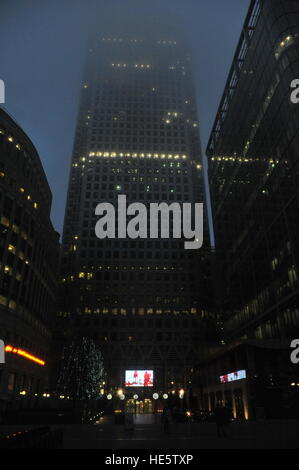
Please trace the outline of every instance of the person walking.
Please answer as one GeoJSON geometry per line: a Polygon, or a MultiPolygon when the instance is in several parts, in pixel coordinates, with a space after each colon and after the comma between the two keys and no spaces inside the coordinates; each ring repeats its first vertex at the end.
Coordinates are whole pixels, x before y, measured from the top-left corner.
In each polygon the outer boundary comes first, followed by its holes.
{"type": "Polygon", "coordinates": [[[165,434],[170,434],[170,427],[172,419],[171,411],[168,405],[166,405],[163,410],[163,414],[162,417],[164,430],[165,434]]]}
{"type": "Polygon", "coordinates": [[[125,414],[125,432],[134,432],[134,418],[132,413],[130,412],[125,414]]]}
{"type": "Polygon", "coordinates": [[[216,407],[214,411],[214,416],[217,428],[217,431],[218,437],[227,437],[228,433],[228,431],[229,417],[227,408],[224,406],[219,402],[218,402],[216,407]]]}

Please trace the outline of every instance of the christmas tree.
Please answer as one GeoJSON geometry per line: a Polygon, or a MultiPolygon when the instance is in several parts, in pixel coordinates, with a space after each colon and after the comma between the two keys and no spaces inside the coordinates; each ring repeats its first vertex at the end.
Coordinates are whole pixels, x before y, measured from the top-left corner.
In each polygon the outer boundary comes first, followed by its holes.
{"type": "Polygon", "coordinates": [[[83,401],[97,399],[99,395],[99,385],[104,376],[103,358],[101,353],[92,339],[84,337],[78,337],[63,349],[61,360],[60,372],[57,387],[57,393],[69,396],[76,401],[83,401]]]}

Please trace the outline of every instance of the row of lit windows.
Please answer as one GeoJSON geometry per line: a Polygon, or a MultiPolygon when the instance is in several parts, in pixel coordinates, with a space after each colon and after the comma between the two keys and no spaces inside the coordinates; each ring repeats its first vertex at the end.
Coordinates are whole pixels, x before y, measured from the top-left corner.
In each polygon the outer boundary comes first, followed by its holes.
{"type": "MultiPolygon", "coordinates": [[[[26,265],[29,265],[30,263],[28,259],[25,259],[25,256],[23,252],[19,250],[18,254],[18,258],[22,261],[24,261],[26,265]]],[[[16,248],[12,245],[8,245],[8,249],[9,253],[15,254],[16,252],[16,248]]],[[[3,268],[5,273],[12,274],[12,267],[8,266],[4,266],[4,268],[3,268]]],[[[21,277],[18,278],[19,275],[17,273],[16,277],[19,281],[21,277]]],[[[0,263],[0,267],[1,269],[1,265],[0,263]]]]}
{"type": "MultiPolygon", "coordinates": [[[[150,315],[154,314],[159,315],[187,315],[191,314],[192,315],[198,315],[202,318],[206,318],[205,313],[200,310],[196,308],[192,308],[188,310],[179,310],[161,309],[144,307],[127,309],[128,308],[100,308],[92,309],[86,306],[84,310],[79,314],[84,315],[87,313],[102,314],[125,315],[129,314],[138,315],[150,315]]],[[[61,316],[70,316],[69,312],[59,312],[58,315],[61,316]]]]}
{"type": "MultiPolygon", "coordinates": [[[[184,160],[187,158],[186,155],[174,154],[170,154],[148,153],[135,153],[137,152],[132,153],[128,152],[129,153],[107,152],[90,152],[89,155],[91,157],[95,156],[99,157],[110,158],[122,157],[141,158],[167,159],[173,159],[177,160],[181,159],[184,160]]],[[[86,161],[85,157],[81,157],[81,161],[86,161]]]]}
{"type": "MultiPolygon", "coordinates": [[[[10,220],[7,217],[3,216],[1,216],[0,223],[5,227],[9,227],[11,223],[10,224],[10,220]]],[[[25,241],[26,239],[31,246],[33,242],[32,241],[25,231],[22,230],[21,232],[21,236],[25,241]]],[[[14,232],[18,234],[20,232],[20,228],[16,224],[12,224],[12,227],[11,225],[13,232],[14,232]]]]}
{"type": "MultiPolygon", "coordinates": [[[[31,195],[25,193],[25,189],[21,187],[19,189],[21,193],[25,196],[28,201],[32,201],[34,209],[38,209],[38,204],[37,202],[33,202],[32,199],[31,195]]],[[[5,176],[5,174],[2,170],[0,173],[0,178],[4,178],[5,176]]]]}
{"type": "MultiPolygon", "coordinates": [[[[15,142],[13,137],[9,135],[7,138],[7,141],[11,143],[14,143],[15,142]]],[[[16,143],[15,146],[17,150],[21,150],[21,145],[18,143],[16,143]]],[[[2,129],[0,129],[0,135],[5,135],[5,131],[2,129]]]]}
{"type": "MultiPolygon", "coordinates": [[[[2,260],[2,269],[7,276],[14,276],[17,281],[22,281],[22,274],[23,266],[27,267],[31,264],[30,260],[34,260],[33,251],[33,242],[24,230],[21,230],[16,224],[12,224],[10,236],[8,229],[10,222],[8,218],[3,216],[1,217],[0,234],[2,239],[10,238],[7,248],[7,258],[5,262],[5,250],[0,246],[0,253],[2,260]],[[16,238],[19,233],[21,238],[16,238]],[[5,228],[1,230],[1,226],[5,228]],[[28,245],[25,245],[27,241],[28,245]]],[[[47,282],[49,275],[48,269],[46,269],[46,264],[49,268],[49,262],[45,262],[43,255],[41,251],[38,258],[35,262],[35,266],[39,271],[45,282],[47,282]]],[[[38,249],[37,245],[35,248],[35,258],[38,249]]],[[[0,270],[1,268],[1,262],[0,264],[0,270]]]]}
{"type": "MultiPolygon", "coordinates": [[[[123,38],[111,37],[103,37],[100,39],[104,42],[112,42],[116,43],[118,42],[120,43],[124,41],[124,39],[123,38]]],[[[131,39],[127,40],[131,43],[143,43],[143,39],[136,39],[131,38],[131,39]]]]}
{"type": "MultiPolygon", "coordinates": [[[[179,271],[183,270],[182,266],[178,267],[179,266],[162,266],[164,267],[158,266],[99,266],[97,269],[101,271],[111,271],[109,270],[118,271],[174,271],[179,271]]],[[[91,272],[79,272],[76,276],[72,275],[67,278],[63,278],[61,282],[65,282],[68,280],[73,281],[77,278],[91,280],[95,275],[91,272]]]]}
{"type": "MultiPolygon", "coordinates": [[[[212,157],[211,160],[214,161],[220,161],[231,162],[235,162],[235,161],[248,163],[257,162],[261,163],[265,162],[265,159],[255,158],[244,158],[238,157],[234,156],[236,157],[212,157]]],[[[270,159],[266,161],[268,162],[266,163],[274,164],[278,164],[279,162],[279,160],[270,159]]]]}
{"type": "MultiPolygon", "coordinates": [[[[135,64],[133,67],[136,69],[149,69],[152,67],[148,64],[135,64]]],[[[122,64],[119,63],[117,64],[112,63],[111,66],[114,67],[121,68],[125,68],[129,67],[129,65],[124,63],[122,64]]]]}
{"type": "Polygon", "coordinates": [[[298,35],[296,34],[294,35],[289,35],[285,37],[285,39],[280,42],[275,53],[275,56],[277,60],[278,60],[283,52],[289,47],[295,43],[295,40],[298,35]]]}
{"type": "MultiPolygon", "coordinates": [[[[5,132],[5,130],[0,128],[0,135],[7,135],[7,140],[9,143],[14,144],[16,149],[20,151],[21,151],[21,149],[23,154],[26,159],[30,156],[27,153],[17,141],[16,143],[16,139],[9,134],[5,132]]],[[[32,201],[34,208],[37,209],[38,207],[38,203],[33,201],[30,194],[26,195],[28,201],[32,201]]],[[[32,171],[35,169],[31,166],[30,168],[26,167],[25,170],[27,174],[29,180],[29,177],[28,172],[30,172],[32,176],[32,171]]],[[[0,178],[6,176],[4,171],[0,171],[0,178]]],[[[24,188],[20,188],[21,192],[25,193],[25,192],[24,188]]],[[[41,189],[44,190],[44,188],[41,189]]]]}
{"type": "MultiPolygon", "coordinates": [[[[30,194],[27,194],[27,196],[25,190],[22,186],[20,189],[20,192],[25,196],[28,201],[31,201],[32,199],[30,194]]],[[[38,204],[37,202],[33,202],[33,206],[36,210],[38,208],[38,204]]]]}
{"type": "Polygon", "coordinates": [[[8,301],[8,300],[5,296],[1,295],[0,296],[0,305],[4,306],[6,307],[7,305],[10,310],[15,310],[17,305],[15,301],[13,300],[8,301]]]}

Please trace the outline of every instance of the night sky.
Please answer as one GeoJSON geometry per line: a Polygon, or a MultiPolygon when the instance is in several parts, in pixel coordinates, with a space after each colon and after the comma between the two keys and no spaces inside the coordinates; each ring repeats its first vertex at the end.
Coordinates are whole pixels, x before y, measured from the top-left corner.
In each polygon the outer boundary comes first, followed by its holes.
{"type": "Polygon", "coordinates": [[[156,22],[166,14],[169,22],[179,21],[191,43],[195,68],[201,136],[204,151],[206,146],[249,4],[248,0],[153,0],[32,0],[0,0],[0,78],[6,82],[6,99],[5,108],[23,128],[35,145],[39,153],[53,193],[52,221],[57,231],[62,231],[70,164],[78,105],[80,86],[86,49],[86,38],[94,31],[116,31],[122,28],[126,21],[140,30],[142,23],[147,23],[147,18],[154,16],[156,22]]]}

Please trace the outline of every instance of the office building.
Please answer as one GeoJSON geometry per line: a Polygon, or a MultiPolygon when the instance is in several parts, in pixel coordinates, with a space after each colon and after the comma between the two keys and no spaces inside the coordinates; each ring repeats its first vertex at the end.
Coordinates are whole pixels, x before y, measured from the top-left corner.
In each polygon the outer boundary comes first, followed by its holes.
{"type": "Polygon", "coordinates": [[[128,203],[140,202],[146,205],[153,203],[205,202],[198,121],[190,55],[184,41],[163,35],[150,38],[127,35],[100,34],[91,42],[82,85],[78,119],[72,160],[63,238],[62,280],[64,304],[60,310],[61,319],[69,319],[78,333],[91,335],[101,347],[105,360],[109,384],[114,387],[124,385],[125,369],[154,369],[156,378],[155,385],[165,390],[172,383],[187,384],[194,358],[198,353],[201,337],[214,335],[214,326],[208,306],[211,296],[209,268],[209,247],[207,223],[204,219],[204,247],[200,250],[185,250],[182,239],[98,239],[95,235],[95,226],[99,217],[95,216],[95,208],[101,202],[112,203],[116,208],[119,195],[126,195],[128,203]]]}
{"type": "MultiPolygon", "coordinates": [[[[298,230],[298,177],[299,107],[291,102],[291,82],[299,76],[299,29],[299,2],[280,0],[252,0],[242,31],[207,149],[209,160],[209,177],[211,190],[218,266],[223,278],[221,300],[224,317],[223,341],[228,343],[228,349],[241,343],[246,344],[245,352],[254,350],[250,357],[240,361],[247,366],[247,375],[253,382],[258,381],[265,391],[266,398],[275,392],[281,398],[276,400],[277,407],[282,406],[297,373],[289,359],[283,367],[277,357],[279,350],[283,358],[289,353],[290,340],[299,336],[298,281],[299,257],[298,230]],[[265,348],[262,355],[259,348],[265,348]]],[[[250,394],[252,402],[249,408],[253,409],[262,406],[253,384],[250,394]]],[[[233,372],[229,364],[223,361],[221,376],[233,372]]],[[[213,380],[219,382],[220,365],[213,380]]]]}
{"type": "Polygon", "coordinates": [[[5,344],[5,364],[0,364],[0,403],[1,409],[18,406],[21,398],[26,401],[26,405],[31,406],[48,387],[51,364],[51,337],[55,316],[59,239],[51,224],[50,214],[52,195],[38,154],[33,144],[21,128],[4,110],[0,108],[0,338],[5,344]]]}

